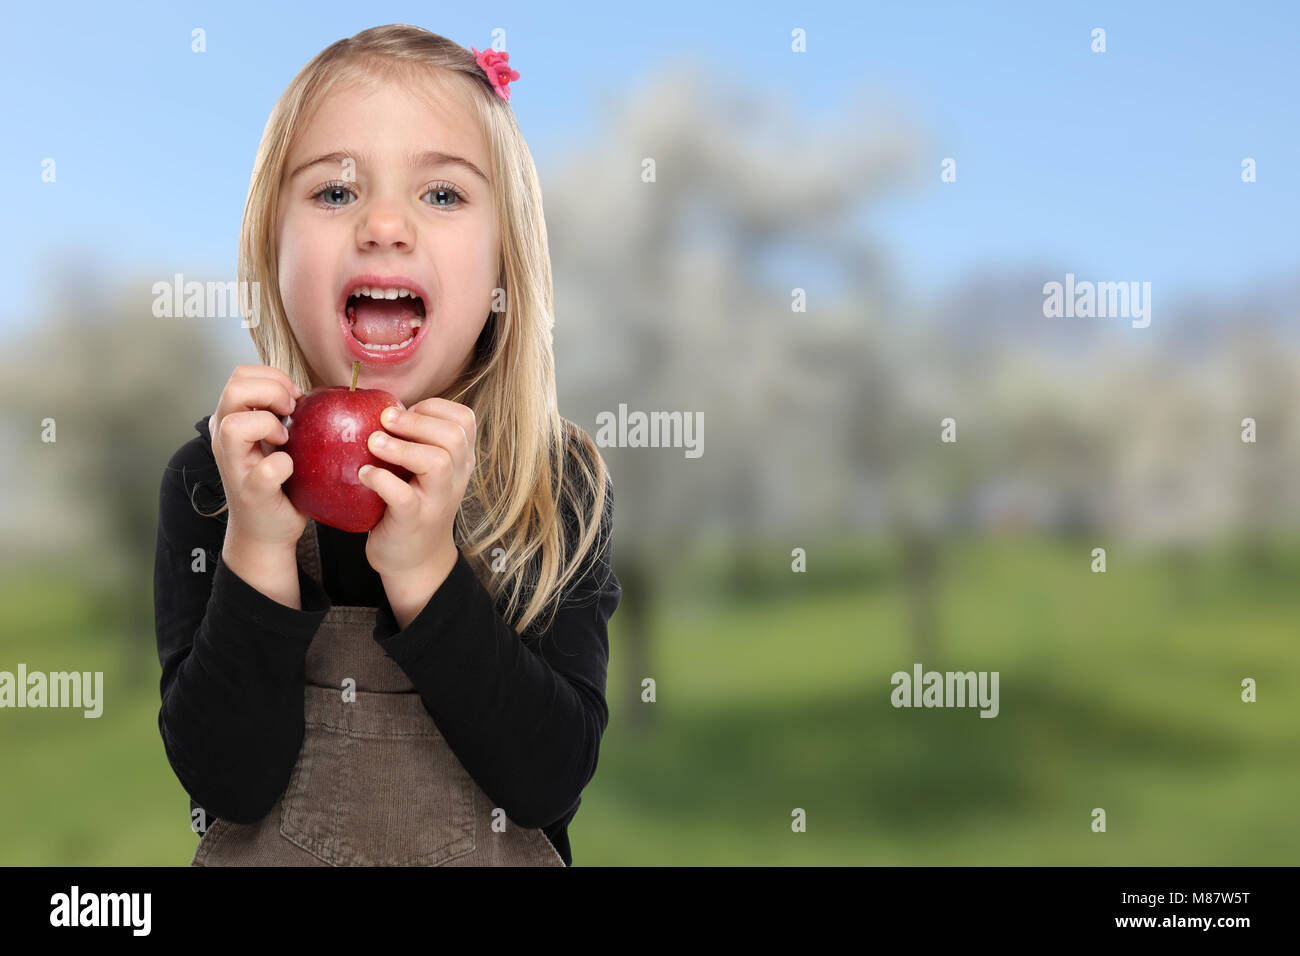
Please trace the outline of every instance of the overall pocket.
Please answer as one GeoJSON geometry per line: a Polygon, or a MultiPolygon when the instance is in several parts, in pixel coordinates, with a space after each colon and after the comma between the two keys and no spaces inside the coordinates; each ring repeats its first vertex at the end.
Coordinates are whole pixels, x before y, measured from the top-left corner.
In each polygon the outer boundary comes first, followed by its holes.
{"type": "Polygon", "coordinates": [[[415,693],[377,693],[357,691],[355,702],[344,702],[338,689],[306,686],[306,730],[300,753],[282,800],[280,835],[326,862],[338,866],[435,866],[475,850],[474,782],[438,730],[415,693]]]}

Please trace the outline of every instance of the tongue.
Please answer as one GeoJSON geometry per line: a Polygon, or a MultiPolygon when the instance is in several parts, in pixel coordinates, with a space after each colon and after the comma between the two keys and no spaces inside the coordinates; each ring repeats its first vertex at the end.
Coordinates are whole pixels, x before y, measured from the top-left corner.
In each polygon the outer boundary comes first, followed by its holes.
{"type": "Polygon", "coordinates": [[[348,313],[352,323],[352,332],[355,338],[363,342],[376,345],[389,345],[398,344],[411,337],[415,330],[411,328],[410,321],[419,317],[410,297],[387,300],[376,300],[369,297],[361,297],[354,301],[348,313]]]}

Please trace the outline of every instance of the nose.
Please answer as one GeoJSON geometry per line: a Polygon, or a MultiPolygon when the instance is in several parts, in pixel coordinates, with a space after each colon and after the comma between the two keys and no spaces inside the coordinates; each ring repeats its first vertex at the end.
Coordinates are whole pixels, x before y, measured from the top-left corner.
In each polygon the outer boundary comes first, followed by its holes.
{"type": "Polygon", "coordinates": [[[399,249],[408,249],[413,245],[414,237],[413,226],[398,201],[390,197],[376,199],[359,222],[357,236],[358,245],[362,248],[391,247],[399,249]]]}

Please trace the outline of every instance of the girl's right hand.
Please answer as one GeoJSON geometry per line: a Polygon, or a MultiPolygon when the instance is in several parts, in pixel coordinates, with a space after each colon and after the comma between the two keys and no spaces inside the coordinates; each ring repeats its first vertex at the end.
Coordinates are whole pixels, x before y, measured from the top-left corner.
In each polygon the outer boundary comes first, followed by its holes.
{"type": "Polygon", "coordinates": [[[293,551],[306,527],[307,518],[295,509],[280,487],[293,471],[293,461],[285,451],[266,452],[264,443],[283,445],[289,436],[280,416],[290,415],[301,393],[288,375],[267,365],[241,365],[236,368],[220,396],[216,412],[208,419],[213,449],[229,509],[227,540],[237,541],[241,548],[266,548],[293,551]]]}

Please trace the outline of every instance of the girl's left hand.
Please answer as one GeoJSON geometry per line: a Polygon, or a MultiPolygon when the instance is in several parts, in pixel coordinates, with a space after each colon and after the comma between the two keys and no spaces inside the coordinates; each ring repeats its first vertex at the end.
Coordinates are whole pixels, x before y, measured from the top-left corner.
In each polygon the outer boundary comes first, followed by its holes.
{"type": "Polygon", "coordinates": [[[365,554],[371,566],[380,574],[391,597],[394,590],[431,595],[455,565],[458,557],[453,535],[454,520],[463,499],[475,462],[476,419],[472,408],[441,398],[428,398],[405,410],[389,407],[380,418],[387,432],[376,431],[368,437],[368,450],[383,461],[402,466],[412,473],[409,483],[383,467],[363,470],[358,479],[381,496],[387,505],[384,515],[368,536],[365,554]]]}

